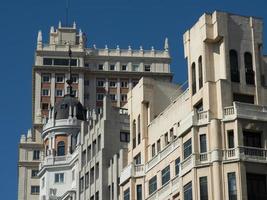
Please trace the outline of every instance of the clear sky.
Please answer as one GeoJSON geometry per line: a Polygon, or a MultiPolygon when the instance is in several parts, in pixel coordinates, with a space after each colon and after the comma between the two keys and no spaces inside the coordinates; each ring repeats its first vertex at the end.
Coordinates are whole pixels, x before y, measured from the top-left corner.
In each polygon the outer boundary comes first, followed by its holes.
{"type": "MultiPolygon", "coordinates": [[[[117,44],[122,48],[127,48],[129,44],[134,48],[139,48],[140,44],[145,49],[150,49],[152,45],[157,49],[162,49],[165,37],[169,38],[170,51],[172,58],[171,70],[175,74],[174,79],[175,82],[182,83],[187,80],[187,67],[183,56],[183,47],[182,36],[185,31],[194,24],[203,13],[218,10],[245,15],[257,16],[262,18],[267,21],[267,0],[222,0],[218,1],[212,0],[70,0],[70,21],[76,21],[78,27],[82,29],[87,35],[89,47],[96,43],[96,47],[103,48],[106,43],[111,48],[115,48],[117,44]]],[[[1,72],[0,125],[0,150],[1,154],[0,163],[0,199],[13,200],[17,199],[17,166],[18,144],[21,133],[26,133],[27,129],[31,127],[31,104],[32,98],[31,73],[38,30],[43,30],[43,39],[47,40],[49,30],[51,25],[57,26],[59,20],[65,22],[65,14],[66,0],[1,0],[0,5],[0,38],[1,42],[0,53],[1,62],[0,66],[1,72]]],[[[267,38],[266,31],[263,37],[267,38]]],[[[266,54],[266,47],[264,51],[266,54]]]]}

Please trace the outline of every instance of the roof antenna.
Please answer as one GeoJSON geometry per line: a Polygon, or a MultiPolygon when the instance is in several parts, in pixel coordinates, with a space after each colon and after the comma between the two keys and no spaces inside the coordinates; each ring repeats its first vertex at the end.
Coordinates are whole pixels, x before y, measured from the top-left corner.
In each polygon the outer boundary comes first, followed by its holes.
{"type": "Polygon", "coordinates": [[[66,27],[68,27],[69,21],[68,23],[69,19],[69,0],[66,0],[66,27]]]}
{"type": "Polygon", "coordinates": [[[72,55],[71,46],[69,42],[68,44],[69,48],[68,52],[69,56],[69,78],[66,82],[68,85],[67,90],[67,94],[71,96],[73,96],[72,87],[73,80],[72,77],[71,63],[71,59],[72,55]]]}

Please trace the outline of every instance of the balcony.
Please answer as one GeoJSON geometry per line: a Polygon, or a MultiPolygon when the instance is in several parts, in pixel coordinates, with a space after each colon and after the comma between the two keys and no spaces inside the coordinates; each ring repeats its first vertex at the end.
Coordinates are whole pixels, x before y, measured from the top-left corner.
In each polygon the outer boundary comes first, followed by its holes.
{"type": "Polygon", "coordinates": [[[145,165],[141,164],[134,164],[133,163],[129,164],[127,167],[126,166],[123,170],[121,174],[120,180],[120,184],[122,184],[126,181],[132,177],[140,177],[145,175],[145,165]]]}
{"type": "Polygon", "coordinates": [[[233,105],[234,106],[226,107],[224,109],[224,113],[223,111],[224,116],[223,119],[226,120],[233,120],[237,118],[248,119],[252,120],[267,121],[267,106],[263,106],[245,103],[238,102],[234,102],[233,105]]]}
{"type": "Polygon", "coordinates": [[[196,113],[197,118],[196,125],[203,125],[208,124],[209,120],[209,111],[207,110],[205,111],[201,111],[196,113]]]}

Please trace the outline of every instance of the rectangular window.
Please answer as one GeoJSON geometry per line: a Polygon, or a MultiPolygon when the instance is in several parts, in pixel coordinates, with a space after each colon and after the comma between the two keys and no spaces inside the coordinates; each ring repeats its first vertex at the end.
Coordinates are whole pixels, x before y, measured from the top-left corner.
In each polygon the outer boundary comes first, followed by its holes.
{"type": "Polygon", "coordinates": [[[42,83],[50,83],[50,74],[43,74],[42,77],[42,83]]]}
{"type": "Polygon", "coordinates": [[[85,187],[88,188],[89,186],[89,173],[88,171],[85,175],[85,187]]]}
{"type": "Polygon", "coordinates": [[[135,71],[139,71],[139,65],[137,64],[133,64],[132,66],[132,70],[135,71]]]}
{"type": "Polygon", "coordinates": [[[191,155],[192,153],[192,147],[191,138],[189,139],[183,144],[184,152],[184,159],[185,159],[191,155]]]}
{"type": "Polygon", "coordinates": [[[200,137],[200,153],[206,153],[207,151],[207,145],[206,138],[206,134],[201,134],[200,137]]]}
{"type": "Polygon", "coordinates": [[[103,70],[103,64],[99,64],[98,66],[98,70],[103,70]]]}
{"type": "Polygon", "coordinates": [[[151,71],[151,66],[149,65],[145,65],[144,70],[145,68],[146,73],[147,72],[151,71]]]}
{"type": "Polygon", "coordinates": [[[134,158],[134,163],[137,165],[141,164],[141,155],[139,152],[134,158]]]}
{"type": "Polygon", "coordinates": [[[56,92],[56,96],[58,97],[62,97],[63,95],[63,90],[59,89],[57,89],[56,92]]]}
{"type": "Polygon", "coordinates": [[[233,130],[229,130],[227,131],[228,141],[228,148],[231,149],[229,148],[234,148],[234,131],[233,130]]]}
{"type": "Polygon", "coordinates": [[[164,138],[165,142],[165,146],[167,146],[169,144],[168,133],[169,132],[165,133],[164,138]]]}
{"type": "Polygon", "coordinates": [[[154,157],[156,153],[155,144],[156,143],[152,144],[151,151],[151,156],[154,157]]]}
{"type": "Polygon", "coordinates": [[[123,88],[128,88],[128,81],[121,81],[121,83],[120,87],[123,88]]]}
{"type": "Polygon", "coordinates": [[[122,199],[126,200],[130,200],[130,190],[128,187],[124,192],[123,196],[125,197],[122,199]]]}
{"type": "Polygon", "coordinates": [[[80,192],[83,192],[84,190],[84,177],[81,177],[80,180],[80,192]]]}
{"type": "Polygon", "coordinates": [[[261,133],[259,132],[254,132],[246,130],[247,131],[243,131],[243,140],[244,146],[254,147],[259,148],[261,148],[262,144],[261,146],[261,133]]]}
{"type": "Polygon", "coordinates": [[[105,95],[101,93],[97,93],[97,100],[99,101],[103,101],[104,96],[105,95]]]}
{"type": "Polygon", "coordinates": [[[38,171],[39,170],[33,169],[31,172],[31,177],[33,178],[37,177],[38,171]]]}
{"type": "Polygon", "coordinates": [[[54,183],[64,183],[64,173],[55,173],[54,178],[54,183]]]}
{"type": "MultiPolygon", "coordinates": [[[[69,66],[69,59],[54,59],[54,65],[63,66],[69,66]]],[[[77,66],[77,59],[71,59],[70,63],[72,67],[73,66],[77,66]]]]}
{"type": "Polygon", "coordinates": [[[233,96],[233,101],[241,102],[245,103],[254,104],[254,96],[252,95],[240,94],[234,93],[233,96]]]}
{"type": "Polygon", "coordinates": [[[236,177],[235,172],[232,172],[227,174],[228,178],[228,190],[229,200],[237,200],[237,192],[236,181],[236,177]]]}
{"type": "Polygon", "coordinates": [[[75,179],[75,170],[76,169],[72,170],[72,181],[76,180],[75,179]]]}
{"type": "Polygon", "coordinates": [[[85,149],[82,153],[82,157],[81,162],[82,167],[85,166],[86,162],[86,151],[85,149]]]}
{"type": "Polygon", "coordinates": [[[47,104],[49,103],[42,103],[42,110],[48,110],[49,105],[47,104]]]}
{"type": "Polygon", "coordinates": [[[49,96],[49,89],[42,89],[42,96],[49,96]]]}
{"type": "Polygon", "coordinates": [[[190,182],[184,186],[184,200],[193,200],[192,195],[192,183],[190,182]]]}
{"type": "Polygon", "coordinates": [[[49,58],[43,58],[43,65],[52,65],[53,63],[53,59],[49,58]]]}
{"type": "Polygon", "coordinates": [[[142,200],[142,185],[137,185],[136,187],[136,191],[137,199],[135,200],[142,200]]]}
{"type": "Polygon", "coordinates": [[[40,191],[40,187],[38,186],[31,186],[31,194],[34,195],[39,195],[40,191]]]}
{"type": "Polygon", "coordinates": [[[34,150],[33,153],[33,160],[39,160],[40,158],[40,150],[34,150]]]}
{"type": "Polygon", "coordinates": [[[122,71],[126,71],[127,69],[127,65],[122,65],[122,69],[121,67],[122,71]]]}
{"type": "Polygon", "coordinates": [[[111,100],[114,101],[116,101],[117,97],[116,99],[116,94],[111,94],[109,95],[111,100]]]}
{"type": "Polygon", "coordinates": [[[100,178],[99,177],[99,163],[96,163],[96,179],[100,178]]]}
{"type": "Polygon", "coordinates": [[[110,70],[113,71],[115,70],[115,65],[113,64],[110,65],[110,70]]]}
{"type": "Polygon", "coordinates": [[[247,190],[248,200],[266,200],[267,198],[267,188],[266,175],[264,174],[256,174],[248,173],[246,174],[247,184],[247,190]]]}
{"type": "Polygon", "coordinates": [[[123,142],[129,142],[130,140],[130,136],[129,132],[120,132],[120,141],[123,142]]]}
{"type": "Polygon", "coordinates": [[[99,191],[97,191],[95,196],[95,200],[99,200],[99,191]]]}
{"type": "Polygon", "coordinates": [[[116,86],[116,81],[109,81],[109,87],[111,87],[115,88],[116,86]]]}
{"type": "Polygon", "coordinates": [[[179,175],[180,171],[180,157],[178,157],[175,161],[175,174],[176,176],[179,175]]]}
{"type": "Polygon", "coordinates": [[[203,177],[201,177],[199,178],[200,190],[200,200],[208,200],[208,187],[207,180],[207,176],[203,177]]]}
{"type": "Polygon", "coordinates": [[[97,87],[104,87],[104,80],[97,80],[97,87]]]}
{"type": "Polygon", "coordinates": [[[78,75],[72,75],[71,78],[73,82],[74,83],[78,83],[79,78],[78,75]]]}
{"type": "Polygon", "coordinates": [[[87,148],[87,161],[88,163],[91,159],[91,146],[90,144],[87,148]]]}
{"type": "Polygon", "coordinates": [[[155,176],[149,180],[149,195],[156,191],[157,189],[157,176],[155,176]]]}
{"type": "Polygon", "coordinates": [[[94,182],[94,168],[93,166],[90,170],[90,184],[92,185],[94,182]]]}
{"type": "Polygon", "coordinates": [[[159,153],[161,151],[161,147],[160,140],[161,139],[157,140],[157,152],[159,153]]]}
{"type": "Polygon", "coordinates": [[[97,141],[98,140],[97,142],[98,146],[98,150],[97,148],[98,152],[101,150],[101,135],[98,135],[97,141]]]}
{"type": "Polygon", "coordinates": [[[72,90],[72,95],[75,97],[77,97],[77,90],[73,89],[72,90]]]}
{"type": "Polygon", "coordinates": [[[56,75],[56,83],[64,83],[64,75],[56,75]]]}
{"type": "Polygon", "coordinates": [[[170,140],[172,141],[174,138],[174,131],[172,127],[170,130],[170,140]]]}
{"type": "Polygon", "coordinates": [[[122,102],[126,102],[127,100],[127,94],[121,94],[121,100],[122,102]]]}
{"type": "Polygon", "coordinates": [[[94,140],[93,143],[93,152],[92,153],[94,157],[96,154],[96,140],[94,140]]]}
{"type": "Polygon", "coordinates": [[[165,185],[170,179],[170,166],[165,167],[161,172],[162,178],[162,185],[165,185]]]}

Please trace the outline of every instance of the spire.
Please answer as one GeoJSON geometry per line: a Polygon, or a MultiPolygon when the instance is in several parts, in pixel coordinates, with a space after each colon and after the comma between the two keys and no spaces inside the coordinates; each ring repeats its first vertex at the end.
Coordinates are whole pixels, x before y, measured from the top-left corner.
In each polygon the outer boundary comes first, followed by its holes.
{"type": "Polygon", "coordinates": [[[69,44],[68,42],[69,48],[68,52],[69,56],[69,79],[65,82],[68,84],[67,91],[67,95],[73,96],[71,95],[73,95],[72,92],[72,84],[73,82],[72,77],[71,64],[71,60],[72,54],[70,42],[69,44]]]}
{"type": "Polygon", "coordinates": [[[166,36],[164,46],[165,51],[168,51],[169,48],[168,39],[166,36]]]}
{"type": "Polygon", "coordinates": [[[58,28],[61,28],[62,26],[61,21],[59,21],[58,28]]]}
{"type": "Polygon", "coordinates": [[[50,33],[54,33],[55,31],[54,30],[54,26],[51,26],[50,31],[50,33]]]}
{"type": "Polygon", "coordinates": [[[29,129],[27,135],[27,141],[32,141],[32,133],[31,129],[29,129]]]}
{"type": "Polygon", "coordinates": [[[73,24],[73,28],[76,29],[76,22],[74,20],[73,24]]]}
{"type": "Polygon", "coordinates": [[[37,42],[40,43],[38,42],[42,43],[42,31],[40,29],[38,32],[37,42]]]}

